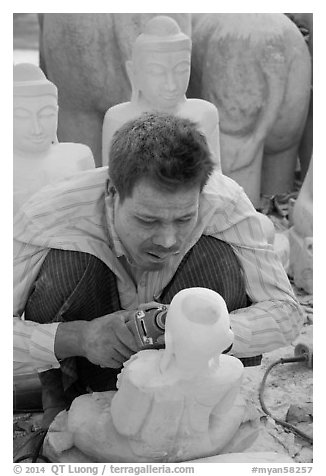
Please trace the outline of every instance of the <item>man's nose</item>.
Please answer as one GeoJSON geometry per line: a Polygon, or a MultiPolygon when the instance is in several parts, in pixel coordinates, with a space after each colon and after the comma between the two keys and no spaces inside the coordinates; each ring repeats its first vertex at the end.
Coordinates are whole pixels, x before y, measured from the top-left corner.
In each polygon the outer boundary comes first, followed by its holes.
{"type": "Polygon", "coordinates": [[[166,227],[162,227],[158,233],[154,236],[153,242],[154,244],[162,247],[163,248],[168,249],[174,246],[177,242],[177,233],[174,227],[172,226],[168,226],[166,227]]]}

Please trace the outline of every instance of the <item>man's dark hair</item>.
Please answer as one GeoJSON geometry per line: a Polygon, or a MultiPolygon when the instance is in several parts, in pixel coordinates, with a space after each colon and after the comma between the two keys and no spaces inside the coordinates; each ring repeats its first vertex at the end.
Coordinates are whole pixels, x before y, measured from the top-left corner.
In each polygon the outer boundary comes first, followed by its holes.
{"type": "Polygon", "coordinates": [[[196,124],[190,120],[163,113],[146,113],[141,116],[126,123],[114,134],[109,153],[109,176],[122,201],[132,195],[134,187],[139,180],[145,179],[155,186],[171,193],[183,189],[188,189],[199,186],[201,191],[213,170],[214,166],[205,137],[197,128],[196,124]]]}

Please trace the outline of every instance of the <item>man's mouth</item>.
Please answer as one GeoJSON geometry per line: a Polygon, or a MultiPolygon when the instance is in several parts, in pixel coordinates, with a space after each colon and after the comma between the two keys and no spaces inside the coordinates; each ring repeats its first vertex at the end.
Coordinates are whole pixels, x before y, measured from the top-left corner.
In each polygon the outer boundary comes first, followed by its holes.
{"type": "Polygon", "coordinates": [[[161,253],[149,251],[147,252],[149,256],[155,258],[153,259],[163,260],[167,259],[173,254],[171,253],[161,253]]]}
{"type": "Polygon", "coordinates": [[[147,251],[147,255],[152,259],[156,261],[164,261],[168,259],[172,256],[180,253],[177,251],[166,253],[159,253],[151,252],[147,251]]]}
{"type": "Polygon", "coordinates": [[[154,253],[152,252],[147,252],[147,253],[150,257],[151,258],[155,259],[156,260],[162,261],[166,259],[170,256],[172,255],[168,254],[164,255],[154,253]]]}

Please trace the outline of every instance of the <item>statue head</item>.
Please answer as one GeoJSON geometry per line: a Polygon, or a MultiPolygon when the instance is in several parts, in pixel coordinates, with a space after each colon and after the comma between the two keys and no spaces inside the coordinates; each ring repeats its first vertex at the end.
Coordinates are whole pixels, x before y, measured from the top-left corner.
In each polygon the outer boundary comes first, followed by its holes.
{"type": "Polygon", "coordinates": [[[167,16],[158,16],[151,19],[146,25],[143,33],[138,36],[133,46],[132,59],[126,63],[127,70],[132,86],[132,101],[139,102],[145,110],[156,110],[164,112],[173,112],[179,102],[184,100],[189,81],[191,61],[191,39],[183,33],[175,20],[167,16]]]}
{"type": "Polygon", "coordinates": [[[177,366],[184,376],[187,376],[198,373],[208,366],[213,357],[217,363],[218,356],[233,343],[234,335],[230,328],[229,315],[225,301],[221,295],[210,289],[198,287],[182,289],[174,296],[169,307],[165,325],[165,359],[168,364],[173,355],[177,366]]]}
{"type": "Polygon", "coordinates": [[[57,90],[56,86],[48,80],[40,68],[35,65],[26,63],[14,65],[13,72],[13,130],[14,150],[21,154],[36,155],[44,153],[56,139],[58,115],[57,90]]]}

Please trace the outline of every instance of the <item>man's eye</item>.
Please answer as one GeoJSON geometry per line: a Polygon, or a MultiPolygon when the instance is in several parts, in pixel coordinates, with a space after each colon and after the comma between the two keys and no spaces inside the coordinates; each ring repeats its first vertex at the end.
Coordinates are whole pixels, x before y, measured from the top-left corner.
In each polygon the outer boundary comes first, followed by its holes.
{"type": "Polygon", "coordinates": [[[151,225],[155,224],[156,220],[148,220],[140,218],[137,218],[138,222],[139,222],[144,225],[151,225]]]}
{"type": "Polygon", "coordinates": [[[187,223],[191,221],[193,217],[187,217],[185,218],[179,218],[177,221],[177,222],[182,224],[183,223],[187,223]]]}

